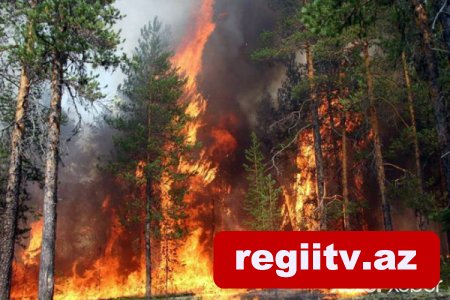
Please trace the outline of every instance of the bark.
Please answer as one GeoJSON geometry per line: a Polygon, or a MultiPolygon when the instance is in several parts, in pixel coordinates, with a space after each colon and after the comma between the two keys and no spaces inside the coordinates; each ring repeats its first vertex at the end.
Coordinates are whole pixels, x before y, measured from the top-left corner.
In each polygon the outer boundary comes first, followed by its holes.
{"type": "Polygon", "coordinates": [[[350,230],[349,213],[348,215],[349,198],[348,175],[348,156],[347,139],[346,124],[347,114],[345,111],[342,121],[342,185],[343,207],[343,230],[350,230]]]}
{"type": "MultiPolygon", "coordinates": [[[[147,180],[146,185],[146,201],[145,208],[146,206],[145,223],[145,246],[146,268],[146,277],[145,292],[146,298],[151,299],[152,275],[151,248],[151,225],[152,217],[151,219],[152,209],[152,183],[151,174],[148,168],[151,162],[151,156],[149,150],[147,154],[146,175],[147,180]]],[[[147,131],[148,129],[147,137],[148,145],[150,145],[151,133],[151,106],[149,102],[147,110],[147,131]]]]}
{"type": "MultiPolygon", "coordinates": [[[[405,84],[407,94],[408,104],[408,108],[410,116],[411,126],[413,137],[414,152],[415,160],[416,174],[418,182],[418,190],[419,194],[423,194],[423,185],[422,168],[420,158],[420,150],[417,133],[416,119],[415,115],[414,100],[412,89],[410,76],[407,63],[406,55],[405,51],[402,51],[402,62],[405,84]]],[[[424,216],[418,211],[416,211],[417,226],[420,231],[424,229],[425,222],[424,216]]]]}
{"type": "Polygon", "coordinates": [[[448,123],[448,113],[445,100],[438,82],[439,78],[439,72],[437,59],[433,50],[432,32],[429,26],[429,22],[426,10],[419,0],[410,0],[415,10],[416,16],[416,22],[421,32],[422,38],[423,54],[425,59],[428,78],[428,82],[431,102],[433,107],[437,133],[441,150],[441,161],[444,172],[444,176],[446,188],[448,205],[450,205],[450,142],[448,123]]]}
{"type": "Polygon", "coordinates": [[[148,299],[151,297],[152,276],[151,249],[151,191],[151,179],[147,178],[146,206],[145,227],[145,246],[146,268],[146,283],[145,288],[146,292],[145,294],[148,299]]]}
{"type": "Polygon", "coordinates": [[[317,194],[318,210],[319,230],[326,230],[327,224],[325,207],[324,198],[325,194],[324,173],[324,165],[322,149],[322,139],[320,131],[321,126],[319,117],[318,106],[319,101],[317,96],[315,82],[315,74],[312,49],[310,45],[306,45],[307,65],[307,74],[310,86],[311,110],[313,126],[315,157],[316,172],[317,194]]]}
{"type": "MultiPolygon", "coordinates": [[[[343,217],[343,230],[350,230],[350,222],[348,209],[350,198],[348,178],[348,154],[347,129],[346,127],[347,119],[349,119],[349,112],[345,110],[342,114],[341,121],[342,130],[341,134],[342,152],[341,162],[342,176],[342,182],[343,210],[342,209],[343,217]]],[[[343,98],[347,96],[347,92],[343,85],[343,80],[346,74],[341,70],[339,70],[339,75],[338,79],[339,85],[339,95],[343,98]]],[[[345,67],[345,61],[341,61],[341,67],[345,67]]]]}
{"type": "MultiPolygon", "coordinates": [[[[29,67],[27,62],[23,60],[22,65],[15,115],[14,124],[11,136],[11,147],[8,174],[7,188],[5,198],[5,207],[2,218],[2,227],[0,239],[0,299],[9,299],[12,270],[12,265],[16,235],[17,219],[21,180],[22,150],[26,129],[25,121],[29,103],[30,81],[29,67]]],[[[31,21],[28,25],[27,52],[32,51],[34,41],[32,37],[34,25],[31,21]]],[[[31,8],[35,7],[37,1],[31,1],[31,8]]]]}
{"type": "Polygon", "coordinates": [[[52,64],[51,87],[52,93],[50,107],[50,113],[48,123],[48,133],[45,175],[44,200],[43,215],[44,221],[43,228],[39,275],[39,300],[48,300],[53,298],[54,290],[54,266],[56,234],[57,210],[57,188],[58,174],[59,152],[60,135],[61,113],[62,88],[63,74],[63,59],[59,53],[53,53],[52,64]]]}
{"type": "Polygon", "coordinates": [[[21,165],[22,145],[25,133],[25,116],[27,109],[30,84],[29,76],[26,67],[22,67],[21,77],[16,109],[15,122],[12,134],[11,145],[10,163],[8,173],[8,180],[5,201],[5,206],[4,215],[2,216],[3,224],[0,246],[0,299],[8,299],[10,291],[10,284],[12,269],[12,262],[14,255],[14,250],[16,234],[17,218],[17,213],[19,204],[19,200],[21,176],[21,165]]]}
{"type": "MultiPolygon", "coordinates": [[[[333,107],[332,98],[328,96],[327,95],[328,113],[331,131],[330,136],[330,144],[332,144],[335,161],[335,165],[337,166],[339,158],[339,153],[337,140],[336,135],[337,130],[336,129],[336,125],[334,119],[334,111],[333,107]]],[[[331,94],[332,95],[331,91],[327,92],[331,94]]]]}
{"type": "Polygon", "coordinates": [[[367,92],[369,100],[369,104],[368,113],[373,135],[374,154],[377,182],[379,187],[382,206],[383,221],[385,230],[393,230],[390,204],[388,198],[387,200],[385,181],[386,179],[384,165],[384,161],[382,153],[382,145],[376,106],[376,101],[374,91],[373,77],[370,69],[371,65],[369,50],[369,43],[365,40],[363,49],[364,61],[366,70],[367,92]]]}

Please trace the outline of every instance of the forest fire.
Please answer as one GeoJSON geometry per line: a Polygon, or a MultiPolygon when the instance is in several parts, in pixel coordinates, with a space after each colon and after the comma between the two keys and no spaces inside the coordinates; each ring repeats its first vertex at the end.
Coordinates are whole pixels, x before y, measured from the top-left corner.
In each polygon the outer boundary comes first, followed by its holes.
{"type": "MultiPolygon", "coordinates": [[[[191,179],[188,197],[190,206],[189,212],[191,216],[188,221],[189,232],[186,241],[176,252],[176,257],[180,263],[174,268],[172,276],[173,280],[172,284],[174,288],[173,292],[192,292],[204,295],[211,295],[225,294],[214,283],[212,277],[212,263],[210,255],[211,240],[205,240],[204,235],[212,237],[214,233],[212,228],[203,228],[196,221],[205,210],[194,203],[195,197],[203,193],[205,186],[209,185],[216,177],[218,162],[213,162],[209,149],[205,149],[200,152],[198,161],[193,164],[183,163],[180,168],[196,175],[191,179]]],[[[198,130],[202,127],[202,117],[207,107],[205,98],[200,94],[197,84],[197,78],[201,74],[203,53],[206,43],[216,27],[213,21],[214,9],[214,0],[204,0],[200,8],[194,25],[190,34],[186,35],[173,59],[173,61],[187,77],[188,81],[185,94],[182,100],[189,103],[187,113],[194,119],[188,127],[189,142],[193,143],[197,141],[198,130]]],[[[230,152],[234,151],[236,146],[232,135],[224,129],[213,128],[210,134],[216,138],[216,143],[209,147],[213,148],[225,144],[230,152]]],[[[210,198],[216,195],[209,195],[210,198]]]]}
{"type": "MultiPolygon", "coordinates": [[[[260,289],[259,280],[253,285],[229,285],[250,288],[246,290],[221,289],[215,285],[213,272],[234,264],[217,267],[219,253],[212,250],[216,233],[223,231],[274,231],[333,231],[332,237],[340,236],[336,231],[384,230],[389,231],[434,231],[441,238],[441,267],[448,265],[450,214],[450,141],[445,99],[449,70],[446,54],[429,50],[450,48],[450,2],[425,7],[420,3],[329,1],[224,1],[208,0],[143,2],[132,8],[126,0],[102,1],[88,8],[83,0],[7,1],[0,7],[0,46],[5,52],[0,61],[0,129],[0,193],[0,261],[0,298],[86,300],[152,297],[218,299],[280,299],[353,297],[365,294],[364,290],[338,289],[355,284],[312,285],[331,289],[315,290],[275,289],[260,289]],[[100,111],[85,104],[102,102],[100,111]],[[175,29],[173,43],[166,22],[175,29]],[[429,16],[436,15],[431,29],[429,16]],[[144,25],[138,35],[136,25],[144,25]],[[135,37],[130,44],[124,38],[135,37]]],[[[239,268],[236,255],[236,270],[243,280],[250,276],[239,268]]],[[[370,271],[370,262],[364,261],[363,271],[370,271]]],[[[277,255],[277,267],[287,263],[277,255]]]]}
{"type": "MultiPolygon", "coordinates": [[[[199,151],[197,160],[192,162],[182,158],[182,163],[179,167],[182,171],[196,174],[190,179],[188,200],[190,207],[188,223],[189,235],[178,249],[170,249],[170,241],[160,243],[161,258],[167,255],[166,251],[174,251],[178,263],[170,267],[170,280],[164,275],[169,267],[167,262],[160,261],[159,267],[154,269],[154,290],[158,293],[201,293],[205,295],[223,294],[215,285],[212,279],[212,264],[210,254],[210,241],[204,236],[213,236],[211,228],[202,228],[196,220],[209,209],[207,204],[196,203],[195,197],[203,193],[205,187],[215,179],[217,171],[217,162],[211,161],[213,149],[222,148],[222,152],[227,153],[234,151],[237,145],[232,135],[225,128],[213,128],[210,133],[216,143],[199,151]]],[[[141,267],[127,274],[121,269],[120,254],[115,249],[120,238],[125,234],[116,211],[110,208],[110,198],[108,197],[102,202],[102,211],[112,213],[111,229],[107,243],[101,257],[91,262],[91,266],[80,274],[77,261],[73,262],[71,276],[56,278],[55,299],[101,299],[144,294],[145,270],[144,272],[145,259],[143,255],[133,258],[141,267]]],[[[187,104],[187,114],[193,119],[186,125],[187,142],[193,145],[197,142],[198,130],[204,126],[202,119],[207,107],[207,102],[197,88],[197,77],[201,74],[203,52],[206,44],[215,27],[213,20],[213,0],[204,0],[189,31],[175,53],[173,62],[187,78],[186,90],[180,101],[187,104]]],[[[32,224],[31,237],[28,247],[22,251],[19,259],[16,264],[12,297],[16,299],[34,299],[37,294],[37,286],[30,285],[29,282],[36,282],[29,277],[36,276],[39,259],[40,236],[43,222],[39,221],[32,224]]],[[[163,181],[163,189],[162,210],[169,202],[167,192],[171,183],[163,181]]],[[[136,178],[143,178],[145,163],[141,162],[136,170],[136,178]]],[[[166,225],[162,224],[162,232],[166,225]]]]}

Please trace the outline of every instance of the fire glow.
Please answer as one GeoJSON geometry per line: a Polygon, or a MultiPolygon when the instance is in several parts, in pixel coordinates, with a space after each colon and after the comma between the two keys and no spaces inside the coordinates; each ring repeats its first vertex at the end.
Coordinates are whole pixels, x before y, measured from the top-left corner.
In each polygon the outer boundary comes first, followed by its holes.
{"type": "MultiPolygon", "coordinates": [[[[202,72],[202,61],[206,44],[216,28],[214,21],[214,0],[202,0],[195,17],[184,38],[181,42],[172,61],[187,78],[186,90],[180,101],[187,104],[187,113],[192,119],[186,127],[187,143],[194,145],[201,139],[201,132],[213,142],[200,149],[195,161],[181,158],[182,163],[179,167],[182,171],[195,174],[189,181],[189,193],[186,198],[189,208],[188,235],[179,248],[173,250],[179,263],[171,266],[170,283],[164,287],[164,274],[167,270],[167,264],[162,261],[153,269],[154,284],[153,289],[156,294],[174,293],[195,293],[212,299],[229,298],[243,291],[221,290],[214,283],[212,273],[212,241],[215,231],[212,225],[208,228],[200,221],[203,215],[214,213],[213,203],[198,201],[204,198],[218,198],[231,193],[232,187],[226,183],[214,184],[218,174],[220,163],[237,150],[238,144],[235,138],[226,125],[210,128],[206,122],[208,102],[198,88],[198,79],[202,72]],[[206,186],[210,188],[211,194],[205,195],[206,186]]],[[[123,254],[115,248],[127,233],[119,220],[119,212],[112,208],[110,197],[105,197],[100,208],[103,217],[111,218],[108,230],[106,244],[88,265],[76,259],[70,267],[71,273],[62,275],[56,273],[55,299],[99,299],[145,295],[145,258],[143,250],[130,260],[137,266],[124,271],[121,261],[123,254]]],[[[313,135],[311,130],[306,130],[301,134],[297,148],[298,155],[293,159],[297,171],[290,175],[291,180],[283,185],[285,219],[288,219],[293,230],[298,230],[305,226],[312,228],[314,224],[306,224],[302,217],[308,218],[314,211],[305,204],[315,196],[316,190],[314,167],[313,135]]],[[[16,299],[37,299],[37,279],[42,228],[42,220],[31,224],[30,240],[27,248],[18,251],[14,269],[12,297],[16,299]]],[[[170,242],[161,242],[158,249],[151,249],[161,258],[170,246],[170,242]]],[[[162,209],[171,204],[166,192],[162,195],[162,209]]],[[[136,177],[143,177],[145,164],[140,164],[136,171],[136,177]]],[[[236,122],[234,115],[224,116],[226,123],[236,122]]],[[[170,190],[170,182],[163,181],[162,191],[170,190]]],[[[323,124],[324,135],[329,131],[328,124],[323,124]]],[[[95,229],[86,227],[86,233],[95,229]]],[[[323,105],[321,114],[327,108],[323,105]]],[[[230,210],[225,210],[227,214],[231,214],[230,210]]]]}
{"type": "MultiPolygon", "coordinates": [[[[119,220],[116,212],[112,211],[113,217],[109,239],[101,257],[93,262],[90,267],[79,274],[78,270],[78,261],[72,264],[72,276],[68,277],[56,276],[55,299],[93,299],[143,295],[145,286],[145,260],[144,256],[134,258],[141,266],[136,270],[128,273],[121,269],[120,258],[114,249],[119,237],[125,234],[119,220]]],[[[194,145],[197,141],[198,130],[203,126],[202,117],[207,107],[207,101],[200,93],[197,86],[197,78],[202,70],[202,59],[205,46],[210,36],[215,31],[215,25],[213,21],[214,0],[203,0],[191,28],[177,50],[173,62],[187,78],[186,90],[180,101],[188,104],[187,111],[192,120],[187,127],[188,142],[194,145]]],[[[203,210],[198,207],[190,207],[191,219],[188,224],[191,231],[184,244],[177,251],[177,257],[180,264],[171,273],[172,281],[169,289],[169,293],[187,292],[207,294],[221,293],[212,280],[212,264],[207,254],[208,250],[202,241],[202,237],[205,233],[195,222],[198,212],[203,210]]],[[[39,221],[31,225],[30,241],[25,250],[19,252],[19,256],[14,266],[14,273],[12,297],[16,299],[35,299],[37,295],[37,272],[39,260],[39,250],[43,223],[39,221]]],[[[180,169],[196,173],[190,182],[190,193],[188,197],[192,198],[215,179],[217,172],[217,164],[208,159],[209,149],[202,149],[199,154],[199,159],[193,163],[184,162],[180,165],[180,169]]],[[[229,133],[221,129],[215,129],[212,133],[218,141],[230,142],[234,139],[229,133]]],[[[137,177],[142,176],[144,166],[139,166],[135,173],[137,177]]],[[[109,209],[109,198],[103,200],[103,210],[109,209]]],[[[158,280],[158,273],[162,266],[155,269],[154,276],[158,280]]],[[[154,290],[161,293],[161,289],[155,286],[154,290]]],[[[167,199],[163,199],[162,204],[167,203],[167,199]]],[[[161,252],[165,248],[161,244],[161,252]]],[[[155,285],[160,283],[155,279],[155,285]]]]}

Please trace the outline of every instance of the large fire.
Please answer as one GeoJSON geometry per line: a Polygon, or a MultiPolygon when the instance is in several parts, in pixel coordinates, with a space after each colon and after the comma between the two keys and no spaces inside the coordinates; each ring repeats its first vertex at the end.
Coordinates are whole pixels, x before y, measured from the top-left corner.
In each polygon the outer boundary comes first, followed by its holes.
{"type": "MultiPolygon", "coordinates": [[[[193,119],[186,125],[187,142],[194,145],[206,135],[210,142],[196,153],[196,159],[181,158],[180,171],[196,174],[189,178],[189,193],[186,200],[188,207],[188,236],[179,243],[163,239],[152,248],[159,263],[153,267],[153,291],[157,294],[167,294],[188,293],[201,294],[203,298],[220,299],[229,299],[243,291],[225,291],[218,288],[213,281],[212,270],[212,240],[216,231],[215,224],[207,225],[202,219],[205,215],[214,216],[216,208],[214,198],[220,198],[231,193],[231,187],[227,182],[217,181],[220,163],[229,157],[238,147],[237,141],[225,125],[216,127],[208,126],[205,116],[208,108],[208,102],[199,89],[199,77],[202,73],[202,61],[205,47],[216,26],[214,22],[214,0],[202,0],[191,25],[180,44],[172,61],[187,78],[185,90],[180,102],[187,104],[187,114],[193,119]],[[176,257],[176,262],[171,262],[167,259],[170,255],[176,257]]],[[[127,233],[120,221],[120,212],[111,206],[112,198],[106,195],[98,212],[100,216],[111,219],[107,233],[106,243],[102,247],[99,255],[93,256],[88,265],[80,259],[75,260],[69,268],[70,274],[56,274],[55,299],[103,299],[133,296],[143,296],[145,292],[145,259],[144,250],[130,260],[136,267],[124,270],[122,261],[124,253],[117,249],[123,238],[127,233]]],[[[314,229],[314,206],[311,202],[316,197],[316,193],[313,132],[309,129],[302,132],[299,136],[294,160],[296,170],[291,181],[283,184],[285,224],[289,222],[293,230],[314,229]]],[[[12,297],[16,299],[37,299],[37,279],[42,228],[42,220],[31,224],[30,239],[26,248],[17,252],[14,270],[12,297]]],[[[168,192],[172,183],[164,175],[160,188],[162,197],[161,208],[163,216],[170,206],[170,197],[168,192]]],[[[332,131],[330,121],[339,128],[341,120],[337,115],[334,120],[323,120],[322,135],[326,138],[332,131]]],[[[139,178],[144,176],[145,163],[140,163],[135,175],[139,178]]],[[[324,100],[319,113],[324,116],[329,108],[324,100]]],[[[225,123],[236,123],[235,116],[224,116],[225,123]]],[[[162,222],[161,227],[162,236],[172,225],[162,222]]],[[[346,294],[357,294],[361,291],[331,291],[346,294]]],[[[88,233],[96,229],[86,226],[80,234],[88,233]]],[[[230,209],[224,208],[221,214],[231,215],[230,209]]],[[[356,185],[360,184],[361,178],[355,175],[356,185]]],[[[348,131],[352,131],[352,125],[347,122],[348,131]]]]}
{"type": "MultiPolygon", "coordinates": [[[[212,154],[216,148],[223,148],[225,153],[233,152],[237,146],[233,136],[224,128],[211,128],[210,136],[217,143],[199,151],[197,160],[193,162],[183,158],[179,169],[196,174],[190,180],[188,200],[190,207],[188,225],[190,230],[186,239],[176,251],[177,263],[171,267],[170,283],[165,282],[166,286],[162,287],[164,280],[164,268],[168,268],[162,261],[152,276],[155,278],[153,290],[159,293],[200,293],[214,298],[224,294],[215,285],[212,278],[212,266],[209,243],[203,236],[215,234],[212,229],[201,228],[197,221],[198,215],[210,209],[209,204],[194,205],[195,197],[203,192],[205,187],[213,182],[217,174],[218,162],[212,160],[212,154]]],[[[102,205],[102,213],[112,215],[109,238],[101,256],[95,260],[82,273],[78,269],[79,261],[73,263],[71,276],[56,276],[55,299],[101,299],[128,296],[142,296],[145,292],[145,256],[133,258],[141,267],[131,272],[125,272],[122,268],[119,255],[115,249],[119,238],[125,234],[116,211],[109,206],[110,200],[107,196],[102,205]]],[[[197,12],[192,26],[177,50],[173,62],[187,78],[186,89],[181,101],[187,104],[187,113],[192,119],[186,128],[188,143],[195,144],[198,139],[198,130],[204,126],[202,117],[207,108],[207,101],[198,90],[197,79],[202,70],[202,58],[206,43],[215,29],[213,18],[214,0],[203,0],[197,12]]],[[[42,220],[32,224],[29,243],[25,250],[20,251],[14,267],[14,272],[12,297],[16,299],[37,299],[37,274],[42,228],[42,220]]],[[[170,183],[163,180],[163,193],[162,209],[168,204],[167,193],[164,197],[164,190],[170,189],[170,183]]],[[[169,243],[160,242],[161,258],[164,251],[168,251],[169,243]]],[[[136,177],[142,177],[144,166],[143,164],[136,169],[136,177]]],[[[224,192],[229,194],[229,186],[224,192]]]]}

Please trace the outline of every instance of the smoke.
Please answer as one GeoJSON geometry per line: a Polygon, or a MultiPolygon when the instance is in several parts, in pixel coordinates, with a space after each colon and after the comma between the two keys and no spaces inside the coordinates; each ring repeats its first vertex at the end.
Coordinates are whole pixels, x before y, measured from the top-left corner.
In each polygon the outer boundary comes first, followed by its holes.
{"type": "MultiPolygon", "coordinates": [[[[205,47],[202,76],[198,78],[200,90],[208,101],[208,105],[199,139],[205,147],[212,149],[210,155],[213,161],[219,161],[219,174],[209,189],[207,196],[196,199],[196,203],[213,201],[213,213],[206,211],[201,223],[211,232],[222,228],[231,229],[240,228],[241,204],[244,189],[243,176],[244,149],[248,147],[250,134],[255,124],[256,108],[263,95],[276,91],[275,82],[279,81],[281,70],[252,62],[249,55],[257,48],[260,32],[272,29],[274,25],[272,12],[268,8],[265,0],[217,0],[215,7],[215,17],[216,29],[205,47]],[[229,188],[229,192],[223,195],[224,188],[229,188]],[[217,197],[217,201],[210,198],[217,197]]],[[[129,191],[124,190],[101,166],[105,166],[113,151],[113,130],[107,127],[101,119],[101,111],[92,113],[85,110],[81,114],[85,120],[84,124],[91,122],[96,126],[85,125],[80,133],[69,141],[65,142],[59,175],[59,192],[56,269],[59,276],[81,276],[85,270],[92,266],[93,260],[103,255],[111,232],[117,224],[111,219],[111,215],[120,210],[129,198],[129,191]]],[[[186,32],[190,21],[202,0],[118,0],[116,5],[126,17],[117,26],[126,40],[121,51],[131,55],[140,35],[140,29],[156,16],[171,29],[174,48],[186,32]]],[[[121,258],[124,273],[134,271],[140,263],[134,259],[141,249],[132,240],[140,236],[140,228],[118,240],[115,251],[121,258]]],[[[119,71],[114,73],[101,72],[100,80],[108,97],[106,104],[117,95],[117,87],[124,79],[123,74],[119,71]]],[[[42,191],[33,187],[33,197],[37,207],[41,207],[42,191]]],[[[70,122],[63,129],[63,136],[68,138],[74,125],[70,122]]],[[[202,237],[211,247],[212,235],[202,237]]],[[[30,274],[34,279],[37,274],[30,274]]]]}

